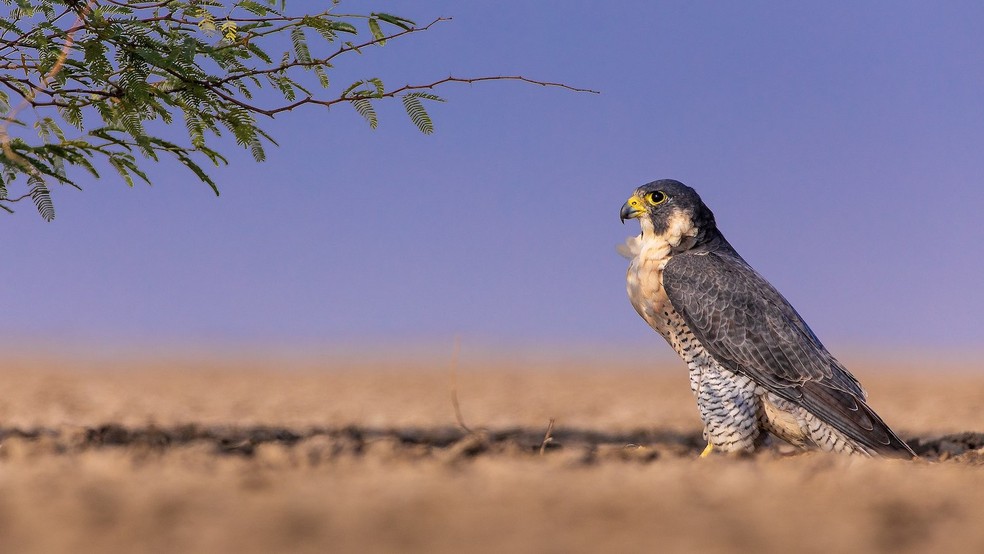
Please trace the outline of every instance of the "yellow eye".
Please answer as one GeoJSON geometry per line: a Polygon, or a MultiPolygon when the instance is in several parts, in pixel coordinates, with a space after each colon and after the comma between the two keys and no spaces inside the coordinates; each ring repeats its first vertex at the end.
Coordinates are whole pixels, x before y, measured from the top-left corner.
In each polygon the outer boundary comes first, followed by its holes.
{"type": "Polygon", "coordinates": [[[668,198],[666,194],[660,191],[653,191],[655,192],[648,193],[645,197],[650,204],[654,206],[661,204],[667,200],[668,198]]]}

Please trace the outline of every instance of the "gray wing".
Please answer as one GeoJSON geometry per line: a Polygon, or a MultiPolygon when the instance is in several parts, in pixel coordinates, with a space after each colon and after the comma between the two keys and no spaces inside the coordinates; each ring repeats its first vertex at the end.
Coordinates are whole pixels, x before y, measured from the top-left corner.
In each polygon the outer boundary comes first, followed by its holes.
{"type": "Polygon", "coordinates": [[[865,403],[865,393],[856,379],[825,348],[803,320],[783,296],[731,249],[713,251],[689,251],[672,257],[664,269],[663,286],[672,305],[684,319],[703,347],[725,368],[747,375],[767,390],[802,406],[850,438],[878,453],[892,455],[914,455],[911,450],[865,403]]]}

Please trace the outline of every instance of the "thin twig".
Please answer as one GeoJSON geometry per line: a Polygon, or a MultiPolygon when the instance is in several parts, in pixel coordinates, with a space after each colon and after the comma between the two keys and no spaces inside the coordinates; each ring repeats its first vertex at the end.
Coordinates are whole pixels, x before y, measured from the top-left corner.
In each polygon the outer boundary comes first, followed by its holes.
{"type": "Polygon", "coordinates": [[[12,198],[3,198],[2,201],[4,202],[15,203],[25,199],[31,197],[31,193],[26,193],[18,197],[12,198]]]}
{"type": "Polygon", "coordinates": [[[547,429],[542,442],[540,446],[539,453],[541,456],[544,455],[546,448],[548,444],[553,442],[552,432],[554,428],[555,419],[550,417],[547,429]]]}
{"type": "Polygon", "coordinates": [[[460,408],[457,392],[457,368],[460,351],[460,336],[454,336],[454,343],[450,366],[450,396],[457,423],[464,431],[470,434],[474,432],[468,427],[464,421],[460,408]]]}
{"type": "Polygon", "coordinates": [[[574,87],[563,83],[537,80],[518,75],[512,76],[496,76],[465,78],[451,76],[424,85],[406,85],[383,93],[360,96],[356,95],[347,95],[329,100],[322,100],[311,97],[304,98],[287,105],[266,109],[239,100],[218,90],[212,90],[215,94],[252,112],[271,117],[281,112],[290,111],[306,104],[314,104],[326,107],[362,98],[371,99],[391,98],[407,91],[432,89],[447,83],[474,83],[486,81],[519,81],[545,87],[554,87],[582,93],[601,94],[597,90],[574,87]]]}

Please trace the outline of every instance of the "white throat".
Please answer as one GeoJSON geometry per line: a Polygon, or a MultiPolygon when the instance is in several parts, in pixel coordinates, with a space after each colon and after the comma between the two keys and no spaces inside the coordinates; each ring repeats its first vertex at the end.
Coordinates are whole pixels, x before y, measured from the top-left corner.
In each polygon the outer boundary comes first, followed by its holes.
{"type": "Polygon", "coordinates": [[[687,250],[692,247],[696,239],[698,231],[692,220],[681,213],[676,212],[669,219],[667,228],[663,233],[657,234],[651,220],[647,217],[640,218],[641,234],[637,236],[627,238],[624,244],[617,248],[618,252],[624,257],[631,259],[640,257],[647,260],[662,260],[663,266],[671,255],[687,250]]]}
{"type": "Polygon", "coordinates": [[[678,211],[669,216],[667,229],[662,233],[657,235],[651,220],[647,218],[641,218],[640,223],[642,231],[642,239],[646,241],[651,240],[664,242],[675,252],[690,249],[695,241],[698,231],[691,218],[678,211]]]}

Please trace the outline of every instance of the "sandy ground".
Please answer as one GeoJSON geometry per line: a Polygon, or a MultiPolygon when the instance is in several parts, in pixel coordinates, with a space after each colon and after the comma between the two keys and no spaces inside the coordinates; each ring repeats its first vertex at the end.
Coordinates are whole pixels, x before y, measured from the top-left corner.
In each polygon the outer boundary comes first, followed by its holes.
{"type": "Polygon", "coordinates": [[[449,372],[442,368],[277,368],[271,363],[156,362],[101,364],[80,369],[63,363],[17,360],[0,364],[0,553],[113,552],[557,552],[984,552],[984,448],[984,435],[958,433],[984,431],[984,373],[894,374],[883,368],[854,368],[871,394],[871,405],[928,460],[921,462],[850,459],[816,453],[792,454],[777,446],[741,460],[718,455],[700,461],[700,427],[684,373],[676,365],[660,370],[588,367],[563,370],[497,365],[458,371],[457,390],[467,432],[458,426],[449,396],[449,372]],[[555,421],[550,442],[543,441],[550,419],[555,421]]]}

